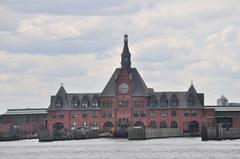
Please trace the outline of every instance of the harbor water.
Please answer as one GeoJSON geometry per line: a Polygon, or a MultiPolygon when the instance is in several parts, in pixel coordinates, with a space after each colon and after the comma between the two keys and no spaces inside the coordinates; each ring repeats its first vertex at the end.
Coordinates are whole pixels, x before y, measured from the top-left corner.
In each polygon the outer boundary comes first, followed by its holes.
{"type": "Polygon", "coordinates": [[[112,138],[103,138],[83,140],[60,141],[41,143],[39,143],[38,140],[26,140],[6,142],[0,142],[0,158],[3,159],[89,159],[134,159],[149,158],[153,159],[166,158],[181,158],[185,159],[202,158],[202,159],[209,158],[213,159],[214,158],[220,159],[233,158],[240,158],[240,140],[211,141],[202,142],[200,137],[196,137],[194,138],[167,138],[163,139],[141,140],[114,139],[112,138]]]}

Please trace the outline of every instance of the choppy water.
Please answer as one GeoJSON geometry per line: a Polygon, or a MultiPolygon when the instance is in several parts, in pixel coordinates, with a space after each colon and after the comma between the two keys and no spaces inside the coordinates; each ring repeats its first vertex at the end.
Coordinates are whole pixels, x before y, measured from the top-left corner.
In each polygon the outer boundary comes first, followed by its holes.
{"type": "Polygon", "coordinates": [[[162,158],[205,158],[219,158],[223,159],[230,158],[240,158],[240,140],[224,141],[214,141],[202,142],[200,138],[179,138],[159,139],[136,141],[130,141],[126,139],[117,139],[102,138],[98,139],[81,140],[71,141],[61,141],[45,143],[39,143],[38,140],[29,140],[6,142],[0,142],[0,159],[83,159],[87,158],[96,159],[118,159],[157,158],[155,159],[162,158]]]}

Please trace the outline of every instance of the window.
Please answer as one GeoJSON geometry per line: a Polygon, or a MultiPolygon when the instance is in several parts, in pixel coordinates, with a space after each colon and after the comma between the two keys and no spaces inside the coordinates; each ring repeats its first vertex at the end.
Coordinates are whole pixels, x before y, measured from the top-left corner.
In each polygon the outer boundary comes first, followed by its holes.
{"type": "Polygon", "coordinates": [[[168,105],[168,101],[167,97],[165,93],[163,93],[160,99],[160,104],[159,102],[160,106],[161,107],[167,107],[168,105]]]}
{"type": "Polygon", "coordinates": [[[179,103],[179,102],[178,98],[176,94],[173,94],[170,101],[170,106],[173,107],[178,107],[179,103]]]}
{"type": "Polygon", "coordinates": [[[195,99],[193,95],[194,94],[189,94],[187,101],[187,105],[190,106],[194,106],[195,104],[195,99]]]}
{"type": "Polygon", "coordinates": [[[98,129],[98,122],[97,121],[93,121],[92,128],[93,129],[98,129]]]}
{"type": "Polygon", "coordinates": [[[105,107],[105,101],[102,101],[102,107],[105,107]]]}
{"type": "Polygon", "coordinates": [[[72,129],[76,129],[77,127],[77,126],[76,122],[73,122],[71,128],[72,129]]]}
{"type": "Polygon", "coordinates": [[[64,118],[64,113],[62,112],[61,111],[58,115],[60,119],[64,118]]]}
{"type": "Polygon", "coordinates": [[[82,128],[88,128],[87,122],[85,120],[82,125],[82,128]]]}
{"type": "Polygon", "coordinates": [[[76,118],[77,117],[77,113],[76,112],[72,112],[72,118],[76,118]]]}
{"type": "Polygon", "coordinates": [[[90,107],[90,101],[88,96],[86,95],[84,95],[82,101],[82,106],[83,108],[87,108],[90,107]]]}
{"type": "Polygon", "coordinates": [[[94,108],[98,107],[99,105],[98,101],[94,100],[96,101],[93,101],[92,106],[94,108]]]}
{"type": "Polygon", "coordinates": [[[82,118],[86,118],[88,115],[88,113],[84,111],[83,113],[82,111],[82,118]]]}
{"type": "Polygon", "coordinates": [[[197,116],[197,112],[195,111],[191,111],[191,116],[197,116]]]}
{"type": "Polygon", "coordinates": [[[57,96],[56,101],[56,107],[62,107],[63,106],[63,102],[61,97],[59,96],[57,96]]]}
{"type": "Polygon", "coordinates": [[[74,107],[78,107],[79,105],[79,101],[77,96],[73,96],[71,103],[71,106],[74,107]]]}
{"type": "Polygon", "coordinates": [[[167,116],[167,112],[160,112],[160,116],[164,117],[167,116]]]}
{"type": "Polygon", "coordinates": [[[171,114],[171,116],[175,117],[177,115],[176,111],[172,111],[171,114]]]}
{"type": "Polygon", "coordinates": [[[177,122],[176,121],[172,121],[170,127],[173,128],[177,128],[178,126],[177,122]]]}
{"type": "Polygon", "coordinates": [[[125,106],[125,108],[128,107],[128,101],[121,101],[118,103],[119,107],[120,107],[124,108],[125,106]]]}
{"type": "Polygon", "coordinates": [[[156,96],[151,95],[153,96],[150,97],[149,103],[149,107],[157,107],[158,102],[156,96]]]}
{"type": "Polygon", "coordinates": [[[104,119],[107,115],[106,112],[102,112],[102,116],[104,119]]]}
{"type": "Polygon", "coordinates": [[[110,118],[114,117],[113,113],[111,112],[109,112],[108,114],[108,118],[109,116],[110,118]]]}
{"type": "Polygon", "coordinates": [[[92,117],[95,118],[97,117],[97,112],[95,111],[92,112],[92,117]]]}
{"type": "Polygon", "coordinates": [[[155,112],[151,112],[150,115],[150,117],[155,117],[156,115],[156,113],[155,112]]]}
{"type": "Polygon", "coordinates": [[[141,112],[140,115],[140,117],[145,117],[145,112],[141,112]]]}
{"type": "Polygon", "coordinates": [[[108,108],[112,108],[112,100],[105,100],[107,101],[102,101],[102,107],[108,108]]]}
{"type": "Polygon", "coordinates": [[[167,124],[166,121],[161,121],[160,124],[160,128],[167,128],[167,124]]]}
{"type": "Polygon", "coordinates": [[[133,112],[133,116],[135,117],[139,117],[139,116],[138,112],[133,112]]]}
{"type": "Polygon", "coordinates": [[[134,106],[137,107],[144,107],[144,101],[140,100],[135,100],[134,102],[134,106]]]}
{"type": "Polygon", "coordinates": [[[184,114],[185,118],[186,117],[190,116],[190,111],[185,111],[184,114]]]}
{"type": "Polygon", "coordinates": [[[93,99],[92,100],[92,107],[94,108],[99,107],[99,99],[98,95],[94,95],[93,99]]]}
{"type": "Polygon", "coordinates": [[[150,128],[155,129],[153,128],[157,128],[157,124],[156,121],[151,121],[150,124],[150,128]]]}

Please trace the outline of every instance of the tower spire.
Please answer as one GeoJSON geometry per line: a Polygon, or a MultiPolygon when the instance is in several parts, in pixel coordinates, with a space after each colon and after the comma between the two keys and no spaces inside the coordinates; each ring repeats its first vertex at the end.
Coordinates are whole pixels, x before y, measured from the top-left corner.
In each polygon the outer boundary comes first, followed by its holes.
{"type": "Polygon", "coordinates": [[[123,68],[129,71],[131,67],[131,55],[129,51],[128,44],[128,36],[126,33],[124,36],[124,44],[123,51],[121,55],[121,68],[123,68]]]}

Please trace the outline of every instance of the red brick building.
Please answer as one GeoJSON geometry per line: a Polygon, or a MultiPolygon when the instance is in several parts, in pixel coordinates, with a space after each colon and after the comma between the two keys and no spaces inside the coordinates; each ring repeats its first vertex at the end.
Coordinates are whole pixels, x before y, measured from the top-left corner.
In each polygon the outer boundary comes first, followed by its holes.
{"type": "Polygon", "coordinates": [[[8,109],[6,113],[2,114],[0,117],[0,136],[9,135],[13,135],[11,134],[16,133],[24,135],[36,135],[43,131],[47,129],[47,110],[46,108],[32,109],[28,108],[26,109],[8,109]]]}
{"type": "Polygon", "coordinates": [[[101,93],[67,93],[63,86],[58,90],[57,94],[51,97],[51,102],[48,111],[48,127],[49,131],[53,131],[55,129],[60,129],[64,128],[69,130],[77,128],[83,128],[96,129],[100,131],[111,131],[118,134],[125,134],[128,127],[140,127],[163,128],[180,128],[184,133],[194,132],[199,133],[202,125],[212,125],[215,117],[214,109],[208,108],[204,108],[204,94],[197,92],[192,84],[187,91],[177,92],[155,92],[153,88],[148,88],[136,68],[131,67],[131,55],[128,46],[128,36],[125,34],[123,51],[121,55],[121,68],[116,68],[116,69],[105,87],[101,93]]]}

